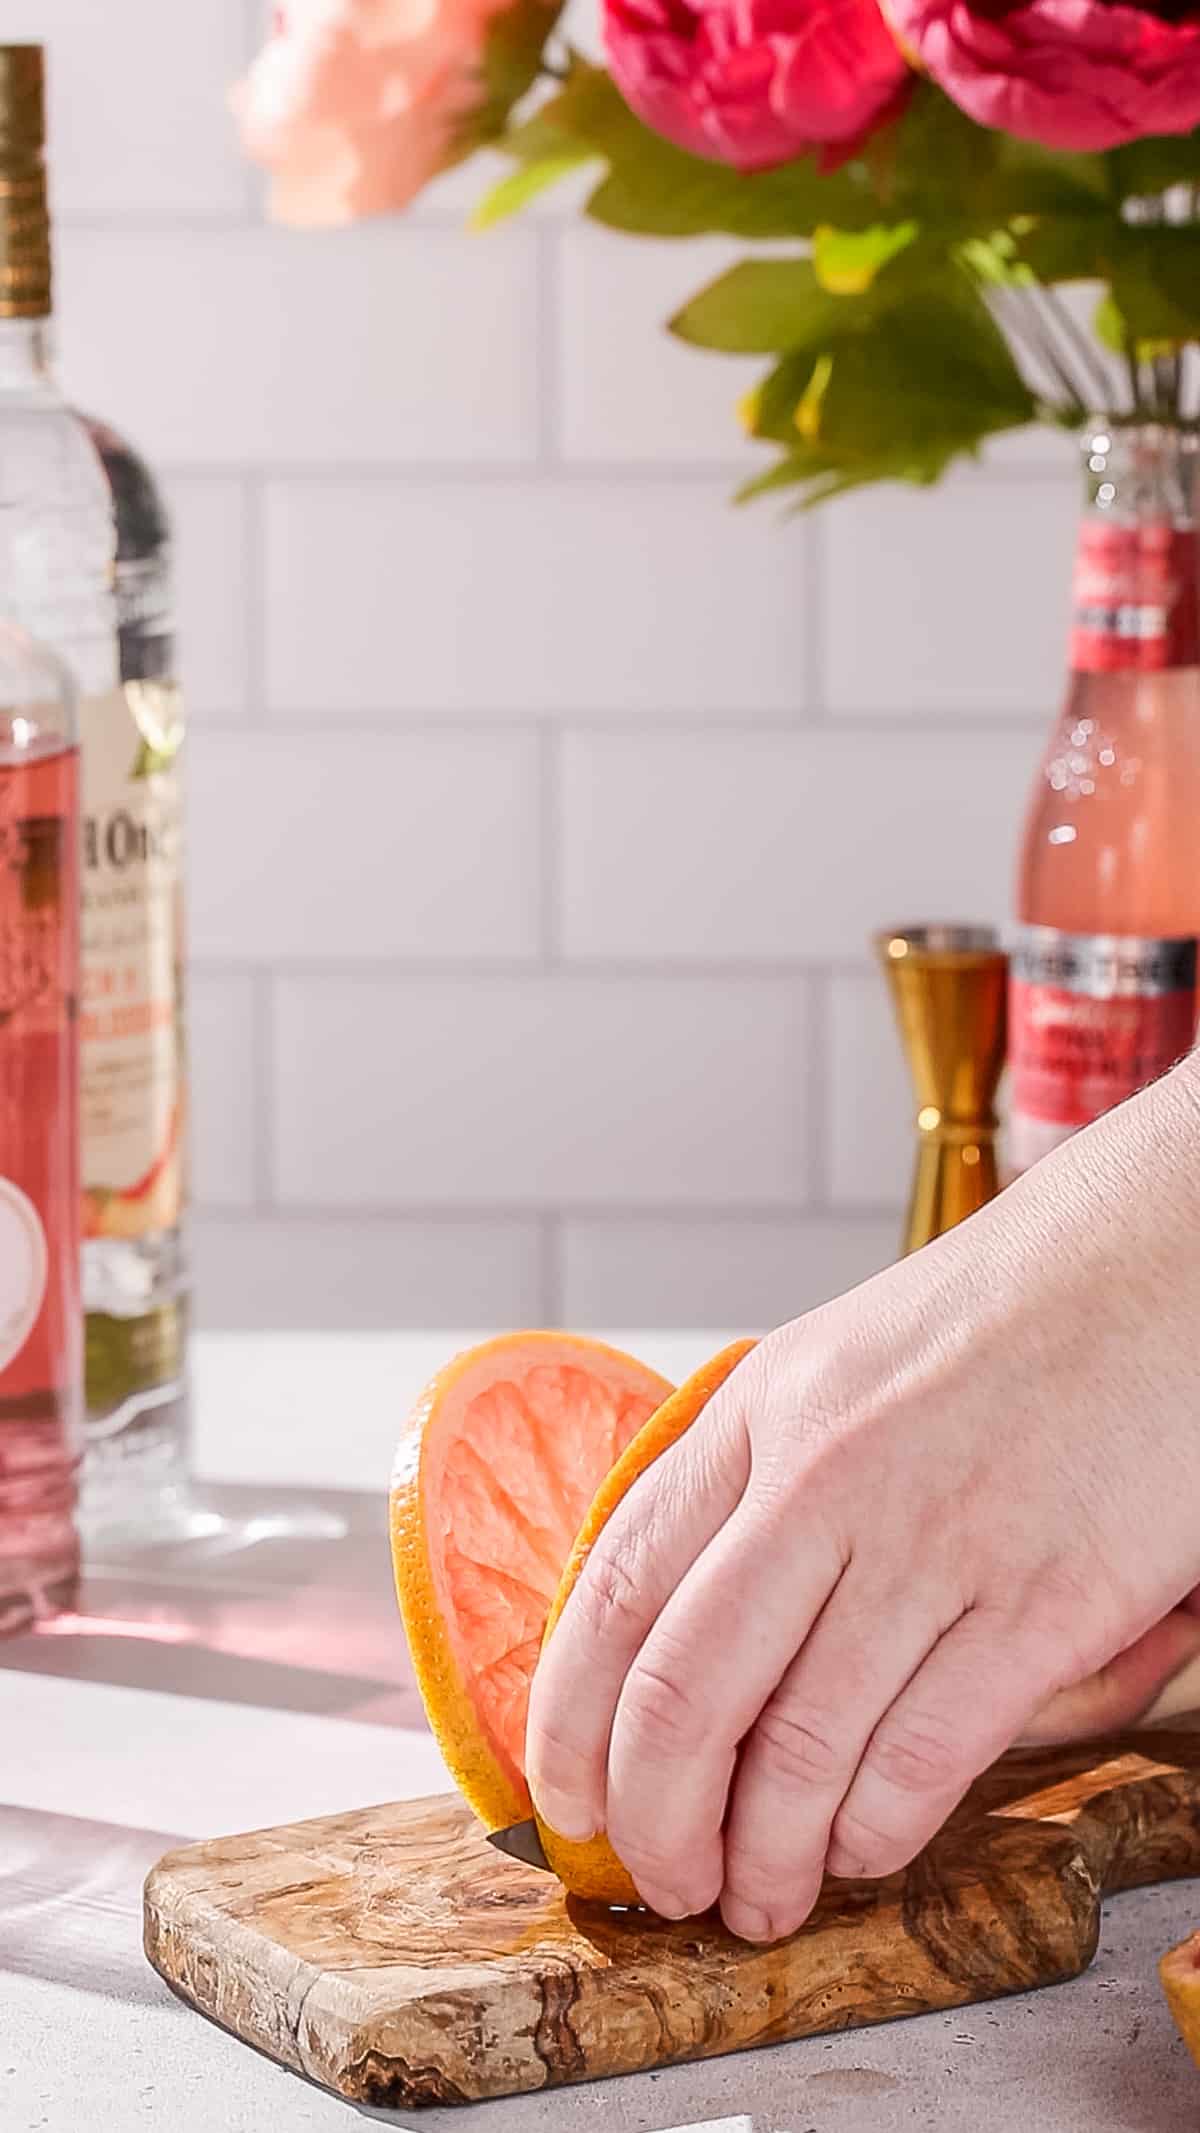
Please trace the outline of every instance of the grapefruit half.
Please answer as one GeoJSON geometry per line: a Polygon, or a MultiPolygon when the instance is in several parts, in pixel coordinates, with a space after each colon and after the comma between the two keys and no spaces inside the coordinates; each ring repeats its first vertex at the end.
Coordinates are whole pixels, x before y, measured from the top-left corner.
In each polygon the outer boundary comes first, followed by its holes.
{"type": "MultiPolygon", "coordinates": [[[[489,1831],[526,1819],[533,1811],[524,1773],[525,1730],[530,1685],[541,1646],[558,1621],[596,1539],[635,1480],[685,1431],[754,1342],[735,1342],[677,1390],[641,1363],[596,1341],[558,1333],[521,1333],[493,1340],[456,1358],[431,1382],[414,1409],[398,1446],[391,1493],[391,1536],[397,1590],[414,1668],[432,1730],[457,1785],[489,1831]]],[[[570,1892],[610,1904],[636,1904],[638,1892],[604,1836],[571,1843],[538,1822],[547,1858],[570,1892]]]]}

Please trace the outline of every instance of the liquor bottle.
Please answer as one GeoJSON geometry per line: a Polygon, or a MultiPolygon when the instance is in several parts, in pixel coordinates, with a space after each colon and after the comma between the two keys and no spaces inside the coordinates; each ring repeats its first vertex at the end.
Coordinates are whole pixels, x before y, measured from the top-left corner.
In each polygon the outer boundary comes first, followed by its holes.
{"type": "Polygon", "coordinates": [[[166,676],[152,671],[154,570],[127,557],[118,581],[113,497],[102,460],[84,422],[66,405],[50,369],[51,272],[44,152],[43,58],[40,46],[0,45],[0,468],[3,611],[64,660],[80,694],[82,844],[83,848],[81,1058],[84,1285],[91,1381],[83,1503],[84,1522],[149,1536],[164,1519],[170,1525],[184,1480],[179,1229],[186,1131],[180,1066],[177,751],[179,706],[166,676]],[[141,598],[149,601],[149,628],[132,613],[141,598]]]}
{"type": "MultiPolygon", "coordinates": [[[[0,1635],[72,1603],[80,1556],[73,1515],[82,1438],[82,1346],[78,1097],[79,875],[78,749],[73,688],[65,669],[22,631],[0,621],[0,1635]]],[[[9,552],[0,538],[0,611],[4,603],[9,552]]]]}
{"type": "Polygon", "coordinates": [[[1200,446],[1194,433],[1164,425],[1103,423],[1085,440],[1087,498],[1076,557],[1068,692],[1034,782],[1020,858],[1009,1014],[1010,1152],[1013,1169],[1024,1170],[1063,1139],[1164,1072],[1192,1044],[1196,1025],[1197,937],[1200,933],[1200,554],[1196,491],[1200,446]]]}
{"type": "Polygon", "coordinates": [[[142,1027],[104,1039],[94,1018],[86,1026],[85,1068],[107,1092],[122,1052],[130,1097],[136,1101],[141,1123],[130,1117],[133,1149],[125,1159],[87,1108],[84,1275],[87,1314],[86,1377],[89,1452],[85,1485],[85,1518],[107,1530],[119,1525],[146,1533],[161,1530],[165,1516],[185,1524],[189,1430],[187,1366],[189,1284],[185,1226],[188,1152],[184,1026],[184,932],[180,784],[184,712],[176,666],[170,528],[163,499],[144,460],[109,424],[84,417],[109,483],[116,527],[116,612],[119,676],[138,742],[125,786],[88,814],[88,875],[105,870],[99,823],[128,817],[138,824],[140,882],[138,995],[142,1027]]]}

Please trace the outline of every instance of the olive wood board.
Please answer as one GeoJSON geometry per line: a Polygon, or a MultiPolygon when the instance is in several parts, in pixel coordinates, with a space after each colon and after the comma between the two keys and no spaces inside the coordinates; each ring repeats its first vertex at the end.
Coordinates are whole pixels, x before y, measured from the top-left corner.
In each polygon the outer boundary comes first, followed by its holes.
{"type": "Polygon", "coordinates": [[[810,1922],[790,1940],[767,1950],[735,1941],[713,1916],[678,1924],[573,1903],[553,1878],[497,1853],[457,1796],[378,1806],[172,1850],[152,1871],[145,1886],[145,1946],[150,1962],[183,1998],[245,2041],[350,2101],[396,2107],[465,2103],[688,2061],[983,2000],[1067,1979],[1086,1968],[1096,1949],[1104,1895],[1200,1872],[1200,1734],[1174,1730],[1123,1734],[1077,1747],[1014,1751],[981,1777],[934,1842],[904,1871],[877,1882],[828,1882],[810,1922]]]}

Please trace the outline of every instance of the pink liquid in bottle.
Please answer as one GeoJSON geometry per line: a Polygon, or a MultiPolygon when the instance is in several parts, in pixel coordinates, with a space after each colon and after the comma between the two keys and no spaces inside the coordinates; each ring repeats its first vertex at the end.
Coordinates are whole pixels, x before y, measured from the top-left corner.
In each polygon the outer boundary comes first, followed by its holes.
{"type": "Polygon", "coordinates": [[[78,1035],[79,873],[78,763],[69,693],[40,702],[29,689],[69,689],[61,673],[18,634],[0,625],[0,1632],[11,1631],[71,1603],[80,1556],[74,1517],[82,1416],[78,1035]]]}
{"type": "Polygon", "coordinates": [[[1196,440],[1158,425],[1097,430],[1088,444],[1090,502],[1083,521],[1075,572],[1070,676],[1066,699],[1035,779],[1021,849],[1010,1001],[1011,1155],[1015,1169],[1025,1169],[1068,1135],[1164,1072],[1190,1046],[1196,1025],[1197,938],[1200,934],[1200,545],[1195,516],[1196,440]]]}

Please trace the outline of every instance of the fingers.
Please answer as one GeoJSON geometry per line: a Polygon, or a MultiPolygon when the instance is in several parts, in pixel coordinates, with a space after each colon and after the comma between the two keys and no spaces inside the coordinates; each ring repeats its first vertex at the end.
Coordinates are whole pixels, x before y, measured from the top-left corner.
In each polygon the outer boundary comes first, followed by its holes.
{"type": "Polygon", "coordinates": [[[526,1767],[531,1793],[544,1820],[564,1837],[582,1839],[605,1827],[608,1751],[614,1716],[627,1671],[668,1598],[739,1503],[749,1474],[749,1453],[738,1405],[714,1401],[710,1411],[634,1485],[599,1537],[538,1664],[531,1692],[526,1743],[526,1767]]]}
{"type": "Polygon", "coordinates": [[[873,1591],[868,1577],[853,1563],[746,1739],[739,1762],[725,1840],[722,1912],[730,1929],[745,1939],[770,1942],[796,1931],[808,1915],[820,1891],[832,1822],[851,1786],[878,1714],[890,1707],[936,1643],[943,1625],[929,1610],[911,1579],[902,1595],[873,1591]]]}
{"type": "Polygon", "coordinates": [[[875,1728],[856,1775],[834,1820],[827,1863],[831,1873],[854,1878],[883,1876],[905,1866],[936,1833],[975,1777],[1021,1734],[1032,1710],[1045,1700],[1055,1678],[1054,1647],[1044,1636],[1035,1639],[1021,1623],[974,1609],[963,1616],[940,1641],[875,1728]]]}
{"type": "Polygon", "coordinates": [[[1027,1744],[1066,1742],[1120,1728],[1145,1717],[1165,1718],[1200,1705],[1200,1623],[1194,1613],[1181,1608],[1174,1610],[1103,1668],[1051,1698],[1025,1726],[1022,1737],[1027,1744]]]}
{"type": "Polygon", "coordinates": [[[815,1516],[801,1548],[796,1545],[794,1506],[764,1502],[752,1483],[738,1507],[668,1601],[629,1668],[618,1703],[609,1752],[609,1836],[646,1902],[665,1916],[688,1916],[715,1903],[723,1882],[722,1825],[738,1749],[842,1575],[843,1559],[815,1516]]]}

